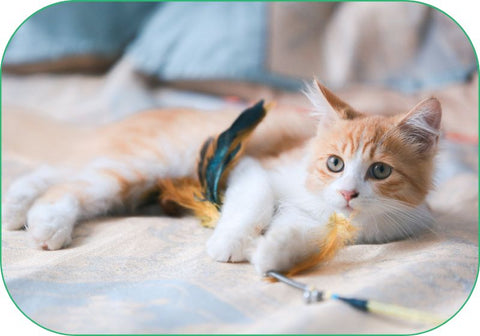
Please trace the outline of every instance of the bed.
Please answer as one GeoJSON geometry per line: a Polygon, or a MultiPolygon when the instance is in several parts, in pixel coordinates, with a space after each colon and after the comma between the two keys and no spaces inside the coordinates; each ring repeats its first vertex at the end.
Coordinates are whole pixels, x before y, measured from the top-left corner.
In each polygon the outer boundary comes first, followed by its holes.
{"type": "MultiPolygon", "coordinates": [[[[306,305],[300,293],[280,283],[271,283],[262,279],[249,263],[220,263],[212,261],[206,254],[205,244],[212,231],[202,227],[194,217],[173,218],[153,216],[105,217],[78,224],[74,231],[72,244],[66,249],[55,251],[37,250],[30,245],[26,231],[2,231],[2,269],[8,291],[19,308],[32,319],[46,328],[65,333],[407,333],[423,331],[433,326],[412,323],[363,313],[334,301],[306,305]]],[[[338,91],[338,95],[359,109],[374,113],[392,113],[408,109],[420,98],[435,95],[442,101],[444,113],[443,132],[436,176],[436,188],[428,198],[437,223],[433,230],[413,239],[375,245],[352,245],[345,248],[332,260],[296,277],[300,281],[351,296],[363,297],[423,310],[449,318],[459,310],[471,292],[476,279],[478,263],[478,85],[475,76],[471,81],[409,95],[377,87],[357,86],[338,91]]],[[[260,98],[275,100],[280,107],[297,110],[308,118],[307,101],[300,93],[289,93],[264,87],[259,90],[246,86],[237,88],[235,97],[194,92],[184,85],[140,86],[127,61],[121,63],[104,75],[63,74],[5,75],[2,81],[2,196],[14,179],[45,163],[58,161],[82,128],[94,128],[146,108],[145,101],[155,107],[190,106],[207,110],[228,108],[240,110],[250,102],[260,98]],[[121,108],[113,109],[111,104],[121,104],[121,108]]]]}

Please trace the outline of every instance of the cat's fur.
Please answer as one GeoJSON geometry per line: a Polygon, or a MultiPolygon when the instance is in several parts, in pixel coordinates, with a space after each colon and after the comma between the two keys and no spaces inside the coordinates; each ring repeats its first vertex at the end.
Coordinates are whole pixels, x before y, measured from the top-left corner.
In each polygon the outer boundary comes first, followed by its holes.
{"type": "MultiPolygon", "coordinates": [[[[207,243],[207,253],[217,261],[251,261],[260,273],[273,269],[286,270],[316,251],[329,215],[334,211],[349,214],[355,212],[354,223],[359,229],[358,242],[379,243],[412,236],[433,222],[424,199],[432,186],[432,170],[438,142],[441,114],[440,103],[434,98],[424,100],[406,114],[389,117],[364,115],[356,111],[316,81],[307,93],[313,104],[318,123],[316,127],[304,122],[294,113],[271,113],[255,132],[247,150],[247,156],[240,161],[229,176],[221,217],[213,234],[207,243]],[[380,180],[372,177],[371,167],[375,162],[382,162],[393,168],[389,177],[380,180]],[[344,160],[343,170],[334,173],[327,166],[327,160],[332,154],[344,160]]],[[[25,225],[37,247],[54,250],[70,244],[73,226],[82,220],[118,210],[134,209],[156,189],[158,180],[171,177],[192,176],[199,147],[204,139],[225,129],[233,119],[233,113],[210,113],[178,109],[144,112],[98,131],[95,137],[83,142],[84,149],[75,149],[73,159],[60,168],[43,167],[13,183],[6,196],[3,208],[3,223],[10,229],[20,229],[25,225]]]]}

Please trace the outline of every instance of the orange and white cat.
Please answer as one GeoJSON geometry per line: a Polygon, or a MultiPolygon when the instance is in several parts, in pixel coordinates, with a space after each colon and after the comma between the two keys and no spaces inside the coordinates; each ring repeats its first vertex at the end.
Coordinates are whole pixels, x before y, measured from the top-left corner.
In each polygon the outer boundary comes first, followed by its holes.
{"type": "MultiPolygon", "coordinates": [[[[328,218],[334,211],[349,215],[354,212],[353,224],[359,228],[358,242],[379,243],[413,236],[434,222],[424,201],[432,185],[433,166],[437,147],[441,117],[441,106],[435,98],[424,100],[407,113],[390,117],[366,115],[355,110],[316,81],[307,93],[318,121],[316,125],[295,113],[271,111],[253,134],[244,158],[240,160],[229,176],[220,219],[207,245],[207,253],[214,259],[222,262],[249,260],[261,274],[272,269],[280,271],[289,269],[315,251],[328,218]]],[[[97,131],[95,135],[82,141],[62,166],[41,168],[13,183],[4,199],[3,222],[8,229],[19,229],[25,226],[37,247],[53,250],[67,246],[71,242],[74,225],[83,220],[108,213],[132,210],[157,191],[158,181],[162,179],[194,175],[197,154],[203,141],[228,127],[236,113],[211,113],[182,109],[169,109],[141,113],[97,131]]]]}

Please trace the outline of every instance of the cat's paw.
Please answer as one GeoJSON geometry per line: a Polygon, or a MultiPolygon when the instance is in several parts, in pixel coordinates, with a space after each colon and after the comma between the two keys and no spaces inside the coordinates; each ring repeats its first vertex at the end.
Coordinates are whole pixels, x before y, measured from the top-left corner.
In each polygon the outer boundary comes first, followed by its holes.
{"type": "Polygon", "coordinates": [[[72,196],[66,196],[54,202],[42,203],[36,203],[28,213],[27,224],[28,231],[36,247],[48,250],[56,250],[65,247],[71,243],[71,238],[74,225],[77,219],[79,211],[78,201],[72,196]]]}
{"type": "Polygon", "coordinates": [[[26,214],[28,210],[28,206],[25,206],[21,203],[14,202],[13,200],[7,200],[2,206],[2,226],[9,230],[17,230],[21,229],[25,226],[26,222],[26,214]]]}
{"type": "Polygon", "coordinates": [[[215,231],[214,233],[207,242],[207,254],[213,259],[220,262],[238,262],[247,260],[247,256],[248,242],[251,240],[247,237],[243,237],[226,233],[221,231],[215,231]]]}
{"type": "Polygon", "coordinates": [[[259,243],[257,248],[253,254],[250,262],[254,265],[255,269],[259,275],[265,276],[268,271],[283,271],[288,270],[288,263],[285,262],[288,257],[285,252],[280,250],[277,245],[275,245],[265,239],[261,239],[259,243]]]}
{"type": "Polygon", "coordinates": [[[9,230],[17,230],[23,228],[26,224],[27,213],[35,197],[35,190],[32,190],[29,185],[20,180],[19,183],[14,184],[7,194],[2,207],[2,223],[5,228],[9,230]]]}
{"type": "Polygon", "coordinates": [[[294,267],[304,256],[306,247],[304,238],[302,233],[292,228],[283,227],[268,231],[266,235],[261,237],[258,241],[257,247],[249,261],[254,265],[257,272],[263,276],[269,271],[274,271],[283,272],[288,271],[294,267]]]}
{"type": "Polygon", "coordinates": [[[15,230],[22,229],[26,224],[27,214],[35,199],[41,195],[55,180],[57,175],[58,175],[54,169],[48,166],[42,166],[33,172],[25,176],[21,177],[12,183],[5,196],[2,206],[2,226],[9,230],[15,230]]]}

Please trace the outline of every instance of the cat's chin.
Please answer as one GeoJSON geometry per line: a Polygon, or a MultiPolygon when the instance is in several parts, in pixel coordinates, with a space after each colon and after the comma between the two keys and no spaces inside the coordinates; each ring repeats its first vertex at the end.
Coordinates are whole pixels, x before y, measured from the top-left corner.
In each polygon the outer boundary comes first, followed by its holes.
{"type": "Polygon", "coordinates": [[[345,216],[345,217],[349,217],[359,212],[358,211],[358,210],[348,205],[346,206],[345,206],[337,208],[336,212],[341,214],[345,216]]]}

